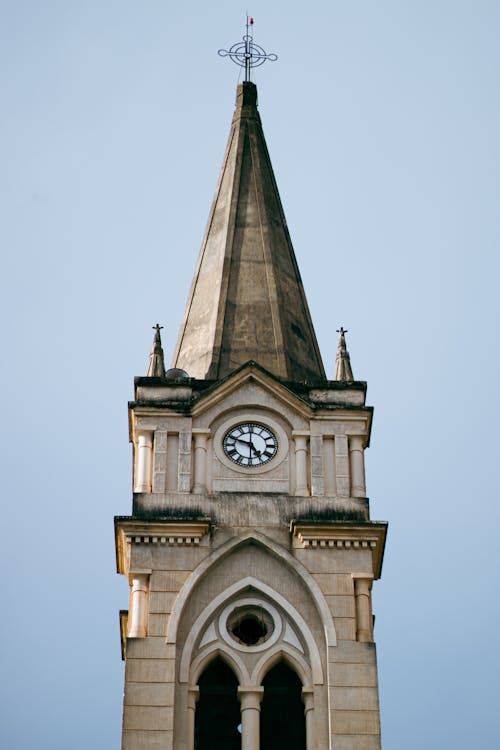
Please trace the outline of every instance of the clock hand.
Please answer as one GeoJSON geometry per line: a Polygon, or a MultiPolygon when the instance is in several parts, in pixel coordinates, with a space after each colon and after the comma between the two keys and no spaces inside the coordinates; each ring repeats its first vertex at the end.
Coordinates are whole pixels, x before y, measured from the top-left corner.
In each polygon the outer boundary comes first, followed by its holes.
{"type": "Polygon", "coordinates": [[[258,451],[251,440],[247,441],[240,438],[236,438],[236,442],[239,442],[244,444],[250,447],[250,457],[252,456],[251,455],[252,450],[257,457],[261,456],[261,451],[258,451]]]}

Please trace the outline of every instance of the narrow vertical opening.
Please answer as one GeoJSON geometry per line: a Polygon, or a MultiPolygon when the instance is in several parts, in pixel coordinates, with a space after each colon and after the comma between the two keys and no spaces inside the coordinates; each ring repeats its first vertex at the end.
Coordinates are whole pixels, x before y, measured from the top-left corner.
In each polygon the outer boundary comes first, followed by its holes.
{"type": "Polygon", "coordinates": [[[178,474],[179,452],[179,438],[178,434],[169,433],[167,439],[167,476],[166,487],[167,491],[178,492],[178,474]]]}
{"type": "Polygon", "coordinates": [[[219,657],[210,663],[201,676],[198,683],[200,691],[195,716],[195,750],[241,750],[241,735],[238,728],[240,724],[240,708],[237,693],[238,682],[233,672],[219,657]]]}
{"type": "Polygon", "coordinates": [[[306,735],[304,709],[302,698],[302,683],[296,673],[281,661],[268,672],[263,681],[264,693],[260,716],[261,726],[261,737],[260,750],[306,750],[306,735]]]}

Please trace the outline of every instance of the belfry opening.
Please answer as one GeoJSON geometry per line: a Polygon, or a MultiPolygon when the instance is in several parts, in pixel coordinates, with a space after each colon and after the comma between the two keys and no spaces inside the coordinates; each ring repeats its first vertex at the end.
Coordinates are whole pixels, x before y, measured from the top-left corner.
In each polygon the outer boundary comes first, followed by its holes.
{"type": "Polygon", "coordinates": [[[203,672],[199,680],[199,696],[196,708],[194,750],[240,750],[241,746],[240,717],[240,709],[237,694],[238,681],[229,666],[221,659],[217,658],[209,664],[203,672]]]}
{"type": "Polygon", "coordinates": [[[260,750],[306,750],[306,734],[304,708],[302,700],[302,684],[296,673],[284,663],[280,662],[269,671],[263,681],[264,690],[260,716],[260,750]]]}

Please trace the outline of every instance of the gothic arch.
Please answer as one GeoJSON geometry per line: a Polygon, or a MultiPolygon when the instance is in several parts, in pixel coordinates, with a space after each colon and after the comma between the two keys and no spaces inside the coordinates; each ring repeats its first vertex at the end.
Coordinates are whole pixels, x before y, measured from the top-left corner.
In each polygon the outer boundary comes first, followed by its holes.
{"type": "Polygon", "coordinates": [[[195,644],[203,629],[213,615],[222,604],[246,589],[250,588],[267,596],[289,615],[302,635],[308,648],[311,665],[312,681],[316,684],[324,684],[324,679],[319,650],[315,640],[307,624],[298,611],[280,594],[266,584],[252,577],[248,576],[227,588],[211,601],[199,616],[191,628],[183,649],[180,664],[179,682],[183,683],[188,682],[192,655],[195,644]]]}
{"type": "Polygon", "coordinates": [[[233,653],[226,647],[219,642],[207,646],[201,653],[196,656],[191,665],[189,679],[189,684],[193,686],[197,684],[200,677],[203,672],[209,665],[214,660],[218,657],[228,665],[234,673],[237,679],[239,684],[248,684],[250,678],[243,660],[239,658],[237,654],[233,653]]]}
{"type": "Polygon", "coordinates": [[[333,620],[323,593],[313,577],[299,561],[285,549],[261,533],[252,530],[230,540],[214,551],[195,568],[183,586],[174,604],[169,620],[166,643],[175,644],[177,639],[177,632],[181,616],[190,595],[196,585],[207,573],[212,566],[219,562],[239,547],[249,543],[253,543],[264,548],[271,554],[293,570],[304,583],[309,591],[318,611],[324,630],[327,647],[336,646],[337,642],[333,620]]]}
{"type": "Polygon", "coordinates": [[[250,680],[252,685],[261,685],[263,680],[268,672],[281,661],[285,662],[297,675],[301,681],[303,688],[308,688],[312,687],[313,678],[311,669],[304,658],[295,652],[284,643],[279,643],[268,653],[264,654],[253,669],[250,680]]]}

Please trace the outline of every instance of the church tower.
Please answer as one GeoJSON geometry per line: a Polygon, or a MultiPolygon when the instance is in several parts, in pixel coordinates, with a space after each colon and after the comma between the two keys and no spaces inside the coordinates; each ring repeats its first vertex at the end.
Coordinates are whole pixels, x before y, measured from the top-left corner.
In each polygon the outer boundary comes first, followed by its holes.
{"type": "Polygon", "coordinates": [[[334,381],[326,377],[262,129],[255,85],[247,80],[237,88],[236,106],[224,159],[171,368],[165,371],[159,325],[156,329],[147,376],[135,378],[134,401],[129,404],[130,436],[134,451],[134,490],[132,516],[115,518],[118,571],[130,580],[129,610],[121,613],[122,652],[126,663],[122,749],[128,750],[375,750],[381,748],[376,658],[371,603],[372,582],[380,577],[387,523],[371,521],[365,484],[364,453],[370,439],[372,408],[365,403],[366,382],[354,380],[342,328],[334,381]]]}

